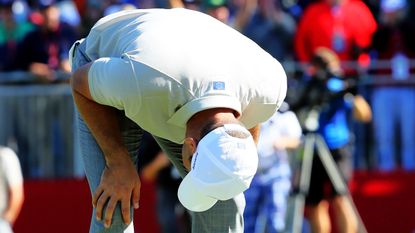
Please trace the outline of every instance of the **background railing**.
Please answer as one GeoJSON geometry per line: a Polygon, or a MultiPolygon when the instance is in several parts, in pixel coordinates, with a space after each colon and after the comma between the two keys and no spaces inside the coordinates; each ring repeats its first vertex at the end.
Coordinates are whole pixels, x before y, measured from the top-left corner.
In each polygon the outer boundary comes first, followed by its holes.
{"type": "MultiPolygon", "coordinates": [[[[69,86],[67,81],[69,77],[69,73],[57,72],[57,79],[52,83],[45,83],[29,73],[18,71],[14,72],[0,73],[0,145],[8,145],[17,150],[25,177],[36,178],[83,177],[83,170],[78,147],[76,143],[74,129],[74,105],[69,86]]],[[[359,91],[370,102],[371,91],[374,85],[383,84],[415,85],[415,74],[411,74],[406,80],[396,80],[385,74],[376,74],[377,70],[391,68],[391,61],[376,61],[365,67],[360,66],[355,62],[344,63],[344,65],[355,68],[359,77],[359,91]]],[[[357,168],[366,169],[373,167],[374,160],[372,124],[356,124],[353,129],[356,135],[355,164],[357,168]]],[[[292,62],[282,63],[290,79],[304,70],[304,64],[292,62]]],[[[415,59],[408,62],[413,70],[415,67],[415,59]]]]}
{"type": "Polygon", "coordinates": [[[25,177],[38,178],[75,177],[83,176],[83,171],[77,147],[75,143],[74,124],[74,106],[71,94],[70,88],[66,81],[70,75],[66,73],[58,73],[57,80],[53,83],[40,83],[37,78],[32,75],[25,72],[0,73],[0,144],[10,146],[17,151],[25,177]]]}

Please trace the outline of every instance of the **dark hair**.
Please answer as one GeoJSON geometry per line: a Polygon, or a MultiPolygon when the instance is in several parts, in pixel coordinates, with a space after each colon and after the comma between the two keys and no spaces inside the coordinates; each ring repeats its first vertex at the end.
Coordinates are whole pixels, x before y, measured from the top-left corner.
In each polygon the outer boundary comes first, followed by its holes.
{"type": "Polygon", "coordinates": [[[205,125],[201,128],[200,133],[199,141],[201,139],[208,134],[208,133],[217,128],[223,126],[223,123],[212,120],[208,120],[205,125]]]}
{"type": "MultiPolygon", "coordinates": [[[[215,129],[224,125],[225,124],[238,124],[242,126],[244,125],[239,121],[235,119],[236,120],[230,121],[217,121],[211,120],[207,121],[205,125],[201,128],[200,133],[200,138],[197,140],[200,140],[210,132],[215,129]]],[[[234,134],[230,132],[229,133],[236,137],[244,138],[248,135],[244,135],[234,134]]]]}

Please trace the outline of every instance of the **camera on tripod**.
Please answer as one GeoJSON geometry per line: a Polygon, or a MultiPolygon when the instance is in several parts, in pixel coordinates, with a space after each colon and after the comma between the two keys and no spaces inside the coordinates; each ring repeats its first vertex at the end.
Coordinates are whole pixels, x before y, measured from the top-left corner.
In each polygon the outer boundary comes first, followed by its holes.
{"type": "MultiPolygon", "coordinates": [[[[349,217],[356,217],[359,225],[359,232],[367,232],[351,197],[347,184],[351,166],[343,166],[339,169],[338,162],[347,163],[351,162],[351,154],[349,144],[350,140],[349,115],[357,119],[367,120],[371,118],[370,108],[362,96],[353,95],[357,90],[357,83],[355,79],[344,76],[337,55],[328,48],[319,48],[312,58],[309,66],[304,73],[294,89],[290,104],[292,109],[296,113],[304,132],[303,148],[300,152],[294,180],[294,207],[293,228],[292,233],[302,232],[302,226],[304,207],[307,203],[306,198],[309,197],[318,201],[331,199],[333,194],[337,197],[345,198],[352,208],[354,215],[349,217]],[[330,183],[331,194],[325,195],[322,190],[330,183]]],[[[313,200],[307,205],[314,205],[313,200]]]]}
{"type": "Polygon", "coordinates": [[[294,97],[290,104],[291,108],[297,115],[303,128],[304,132],[316,132],[319,127],[319,119],[320,113],[324,111],[329,116],[335,112],[338,106],[344,102],[344,98],[354,98],[351,94],[356,86],[356,80],[352,78],[346,78],[343,74],[339,61],[336,54],[327,48],[319,48],[316,52],[311,61],[309,66],[305,71],[296,88],[297,96],[294,97]]]}

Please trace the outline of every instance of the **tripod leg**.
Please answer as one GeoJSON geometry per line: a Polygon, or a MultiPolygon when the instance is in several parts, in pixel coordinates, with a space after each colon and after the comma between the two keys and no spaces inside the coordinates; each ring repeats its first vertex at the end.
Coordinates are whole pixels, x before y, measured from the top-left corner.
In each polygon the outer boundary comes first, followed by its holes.
{"type": "Polygon", "coordinates": [[[358,221],[359,229],[359,233],[367,233],[367,231],[355,205],[352,198],[347,186],[340,174],[339,170],[326,144],[324,140],[320,135],[316,135],[316,144],[318,153],[317,153],[323,165],[326,170],[331,181],[334,187],[338,193],[344,193],[353,210],[354,213],[358,221]]]}
{"type": "Polygon", "coordinates": [[[318,154],[319,157],[323,165],[326,170],[333,185],[337,192],[344,193],[348,192],[348,188],[339,172],[338,168],[324,140],[321,136],[317,135],[316,136],[316,143],[318,154]]]}
{"type": "Polygon", "coordinates": [[[313,135],[306,135],[304,145],[304,151],[302,160],[300,177],[299,184],[299,193],[295,195],[294,202],[294,211],[292,223],[292,233],[301,233],[303,224],[304,214],[305,198],[308,192],[310,183],[310,179],[311,173],[314,150],[315,138],[313,135]]]}

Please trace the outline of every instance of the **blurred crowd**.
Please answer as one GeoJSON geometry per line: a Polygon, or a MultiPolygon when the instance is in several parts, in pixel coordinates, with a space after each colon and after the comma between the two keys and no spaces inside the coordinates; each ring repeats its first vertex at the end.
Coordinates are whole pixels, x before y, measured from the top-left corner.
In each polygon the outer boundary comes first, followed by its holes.
{"type": "MultiPolygon", "coordinates": [[[[353,94],[361,94],[369,103],[373,112],[373,121],[367,125],[351,128],[358,141],[356,151],[360,151],[358,167],[373,168],[388,172],[401,168],[408,170],[415,170],[415,148],[412,143],[415,137],[414,106],[415,97],[413,76],[415,49],[415,14],[413,1],[401,0],[362,1],[358,0],[207,0],[58,0],[0,0],[0,69],[3,73],[16,70],[29,72],[34,78],[35,82],[48,83],[67,81],[58,74],[70,72],[68,57],[69,48],[76,39],[85,37],[94,23],[103,16],[122,10],[141,8],[163,8],[182,7],[205,12],[241,32],[254,41],[283,64],[289,76],[289,91],[286,101],[290,104],[298,105],[298,96],[295,89],[305,85],[304,77],[313,77],[314,72],[310,65],[317,49],[323,47],[332,50],[338,57],[340,63],[341,75],[329,72],[329,76],[335,75],[355,81],[350,89],[353,94]],[[368,158],[368,154],[376,155],[368,158]]],[[[5,79],[8,75],[0,75],[5,79]]]]}
{"type": "MultiPolygon", "coordinates": [[[[67,82],[67,78],[61,78],[60,73],[70,73],[68,53],[74,41],[85,36],[96,21],[102,17],[118,11],[139,8],[170,8],[181,7],[204,12],[246,35],[283,64],[289,79],[289,87],[284,110],[297,115],[302,134],[317,132],[322,135],[333,155],[337,155],[339,164],[343,162],[343,157],[347,157],[349,166],[344,173],[350,173],[351,160],[362,161],[358,156],[375,155],[364,159],[364,165],[354,164],[383,172],[400,170],[415,171],[415,120],[415,77],[415,2],[407,0],[127,0],[0,0],[0,73],[2,78],[15,71],[23,71],[31,74],[37,83],[67,82]]],[[[271,180],[277,179],[264,170],[254,183],[257,190],[247,195],[252,201],[259,201],[258,196],[271,180]]],[[[151,165],[152,170],[147,167],[145,176],[154,178],[156,172],[169,165],[160,158],[156,162],[163,165],[151,165]]],[[[269,169],[289,180],[290,172],[283,163],[284,170],[267,165],[269,169]]],[[[294,149],[291,144],[283,146],[281,142],[278,146],[278,156],[286,157],[285,149],[294,149]]],[[[279,185],[285,187],[281,198],[286,198],[291,187],[280,180],[279,185]]],[[[247,218],[258,215],[253,205],[249,210],[247,218]]],[[[30,176],[28,165],[24,162],[23,173],[30,176]]],[[[291,129],[281,129],[280,135],[288,134],[291,129]]],[[[299,139],[301,132],[295,131],[291,136],[299,139]]],[[[275,122],[266,122],[263,127],[271,126],[275,122]]],[[[280,225],[274,217],[271,225],[280,225]]],[[[272,206],[273,199],[263,207],[272,206]]],[[[160,193],[166,191],[161,183],[160,193]]],[[[7,144],[7,140],[2,138],[1,144],[7,144]]],[[[277,136],[270,134],[266,137],[272,138],[277,136]]],[[[350,175],[344,174],[347,182],[350,175]]],[[[20,159],[24,150],[20,149],[20,159]]],[[[153,154],[158,156],[158,149],[153,154]]],[[[170,174],[170,168],[165,174],[170,174]]]]}

